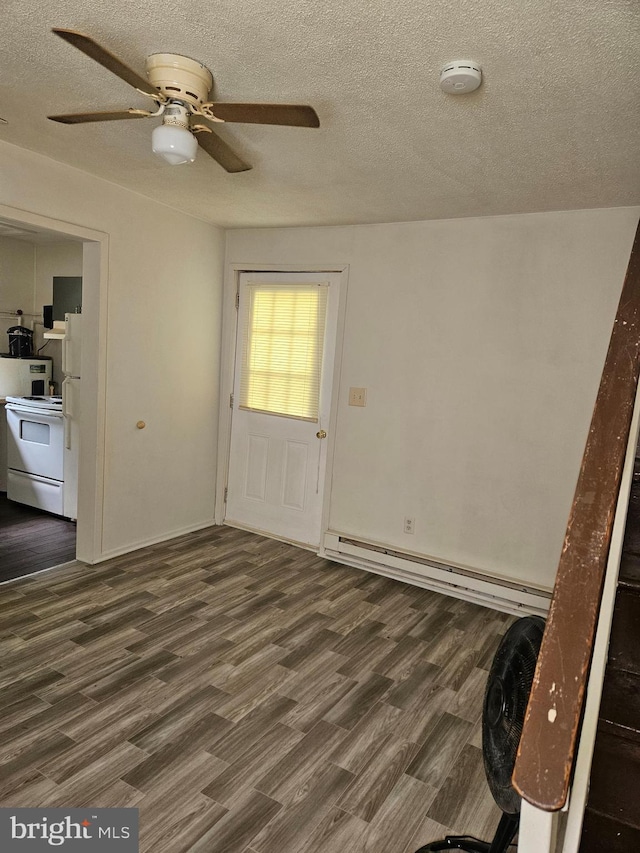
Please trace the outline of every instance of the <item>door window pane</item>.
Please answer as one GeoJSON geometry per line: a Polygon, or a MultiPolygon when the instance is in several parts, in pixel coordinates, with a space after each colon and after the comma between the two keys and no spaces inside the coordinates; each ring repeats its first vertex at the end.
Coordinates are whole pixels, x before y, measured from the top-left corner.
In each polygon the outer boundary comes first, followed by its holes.
{"type": "Polygon", "coordinates": [[[288,285],[249,283],[248,288],[249,303],[244,322],[242,360],[239,404],[241,408],[315,421],[318,417],[328,288],[324,285],[288,285]]]}

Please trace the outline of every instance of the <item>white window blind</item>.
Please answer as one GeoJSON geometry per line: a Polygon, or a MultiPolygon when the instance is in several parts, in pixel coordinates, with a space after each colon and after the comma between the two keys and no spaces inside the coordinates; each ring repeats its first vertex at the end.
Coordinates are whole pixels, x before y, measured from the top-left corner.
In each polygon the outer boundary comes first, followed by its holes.
{"type": "Polygon", "coordinates": [[[328,286],[312,284],[287,285],[248,283],[249,302],[244,321],[239,404],[242,408],[313,421],[318,421],[328,286]]]}

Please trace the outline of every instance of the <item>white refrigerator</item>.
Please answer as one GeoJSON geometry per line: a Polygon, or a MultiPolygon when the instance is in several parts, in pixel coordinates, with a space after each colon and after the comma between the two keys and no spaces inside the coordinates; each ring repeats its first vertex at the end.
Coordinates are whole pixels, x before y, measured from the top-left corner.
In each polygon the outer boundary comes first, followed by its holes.
{"type": "Polygon", "coordinates": [[[64,517],[77,519],[78,474],[81,398],[82,355],[81,341],[82,327],[82,314],[65,314],[65,334],[62,344],[62,408],[64,419],[64,517]]]}

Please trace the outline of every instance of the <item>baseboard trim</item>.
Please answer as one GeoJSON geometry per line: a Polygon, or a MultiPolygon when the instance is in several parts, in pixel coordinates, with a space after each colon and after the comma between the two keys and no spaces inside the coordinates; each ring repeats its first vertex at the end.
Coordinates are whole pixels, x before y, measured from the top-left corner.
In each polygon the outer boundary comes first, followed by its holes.
{"type": "Polygon", "coordinates": [[[163,542],[191,533],[211,527],[218,526],[213,519],[207,521],[166,532],[159,536],[133,543],[123,547],[106,551],[102,551],[96,560],[91,564],[97,564],[113,558],[127,554],[163,542]]]}

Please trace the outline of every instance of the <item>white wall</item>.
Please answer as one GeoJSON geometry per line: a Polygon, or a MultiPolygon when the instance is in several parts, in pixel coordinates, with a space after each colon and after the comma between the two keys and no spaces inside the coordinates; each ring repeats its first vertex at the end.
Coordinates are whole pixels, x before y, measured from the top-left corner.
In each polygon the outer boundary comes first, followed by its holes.
{"type": "MultiPolygon", "coordinates": [[[[76,240],[56,243],[46,243],[35,246],[35,311],[40,315],[44,305],[50,305],[53,301],[53,276],[83,276],[83,243],[76,240]]],[[[46,345],[43,337],[44,327],[38,323],[35,329],[34,342],[37,351],[44,346],[40,354],[53,358],[53,379],[56,383],[56,392],[59,394],[63,377],[61,371],[61,342],[49,339],[46,345]]]]}
{"type": "Polygon", "coordinates": [[[335,531],[500,577],[545,588],[552,586],[596,392],[638,217],[637,208],[367,226],[229,231],[227,237],[227,264],[349,266],[348,298],[330,507],[330,528],[335,531]],[[347,406],[348,386],[367,387],[367,408],[347,406]],[[403,534],[403,517],[415,517],[415,535],[403,534]]]}
{"type": "Polygon", "coordinates": [[[52,304],[53,298],[53,276],[82,276],[83,254],[81,241],[66,241],[65,242],[45,243],[35,246],[35,303],[41,313],[43,305],[52,304]]]}
{"type": "MultiPolygon", "coordinates": [[[[6,317],[5,312],[13,312],[18,309],[31,314],[34,310],[34,246],[30,244],[17,239],[0,237],[0,352],[6,352],[8,348],[8,339],[6,335],[6,329],[12,325],[17,325],[17,318],[6,317]]],[[[31,317],[25,317],[24,325],[31,327],[31,317]]]]}
{"type": "MultiPolygon", "coordinates": [[[[104,412],[106,451],[104,470],[103,536],[98,556],[124,551],[213,521],[215,482],[223,231],[100,179],[27,151],[0,142],[0,203],[20,210],[107,233],[109,251],[103,303],[107,333],[104,412]],[[146,421],[146,429],[135,429],[138,420],[146,421]]],[[[94,407],[103,405],[92,386],[83,397],[94,407]]],[[[83,294],[83,302],[97,311],[98,293],[83,294]]],[[[93,454],[82,459],[91,465],[93,454]]]]}

